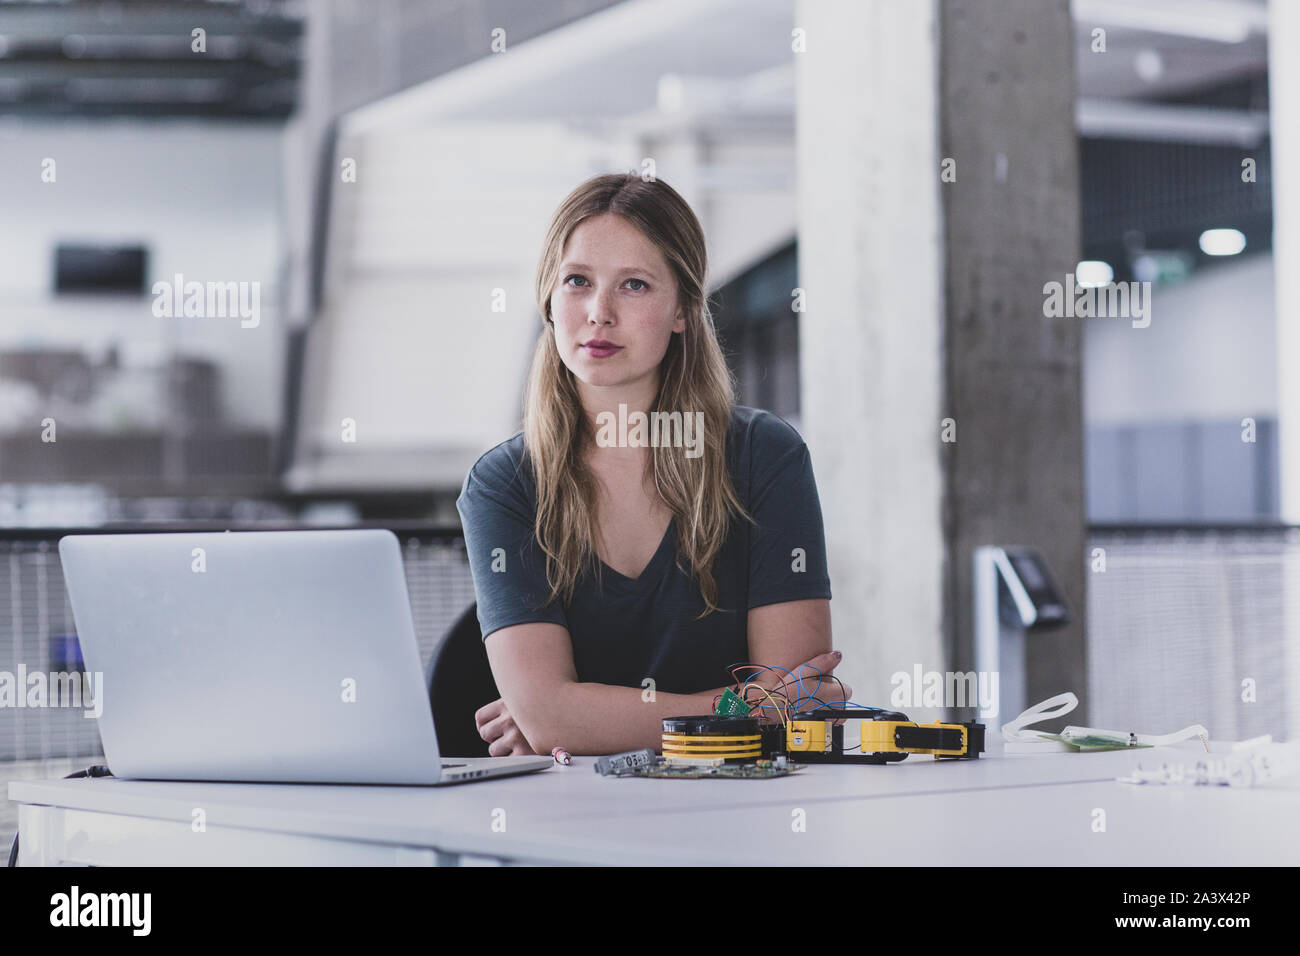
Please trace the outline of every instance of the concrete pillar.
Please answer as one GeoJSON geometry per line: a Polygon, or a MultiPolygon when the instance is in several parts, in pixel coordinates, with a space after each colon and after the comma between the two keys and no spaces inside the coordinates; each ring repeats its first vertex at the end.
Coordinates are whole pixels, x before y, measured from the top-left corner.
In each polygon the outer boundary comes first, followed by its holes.
{"type": "Polygon", "coordinates": [[[835,643],[846,655],[841,669],[860,702],[881,705],[889,699],[891,673],[920,663],[927,669],[943,668],[944,542],[942,519],[943,477],[938,442],[943,378],[943,243],[939,181],[936,9],[934,0],[845,2],[804,1],[796,7],[795,28],[805,30],[807,51],[796,54],[799,278],[807,309],[800,317],[801,422],[816,473],[826,529],[835,643]]]}
{"type": "Polygon", "coordinates": [[[860,3],[802,3],[795,24],[807,28],[808,52],[796,57],[799,80],[800,283],[808,293],[800,336],[803,414],[827,518],[836,641],[850,655],[845,674],[864,703],[888,703],[892,673],[972,669],[971,554],[980,544],[1024,544],[1042,550],[1074,614],[1071,626],[1029,641],[1027,698],[1031,703],[1069,689],[1082,699],[1070,721],[1086,721],[1083,453],[1078,320],[1044,318],[1042,286],[1073,271],[1080,245],[1077,151],[1074,121],[1073,26],[1067,0],[932,0],[907,4],[870,0],[860,3]],[[956,442],[941,441],[941,420],[954,420],[956,442]],[[956,181],[940,182],[945,159],[956,181]]]}
{"type": "Polygon", "coordinates": [[[1044,318],[1044,284],[1072,273],[1080,255],[1079,175],[1075,114],[1074,29],[1068,0],[943,0],[940,27],[943,150],[970,174],[945,187],[947,409],[958,422],[958,442],[946,448],[948,542],[950,557],[947,606],[955,624],[948,635],[957,670],[968,667],[972,601],[969,555],[980,544],[1026,544],[1040,549],[1063,590],[1074,619],[1068,627],[1026,640],[1029,704],[1072,689],[1082,703],[1069,722],[1086,721],[1085,604],[1085,526],[1080,327],[1076,319],[1044,318]]]}

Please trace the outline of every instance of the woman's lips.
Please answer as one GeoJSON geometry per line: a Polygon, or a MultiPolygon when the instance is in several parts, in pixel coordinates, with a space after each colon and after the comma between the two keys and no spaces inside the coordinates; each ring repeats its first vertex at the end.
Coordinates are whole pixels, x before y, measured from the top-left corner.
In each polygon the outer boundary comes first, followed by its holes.
{"type": "Polygon", "coordinates": [[[622,350],[622,347],[616,346],[606,346],[585,345],[581,346],[593,357],[602,358],[611,356],[622,350]]]}

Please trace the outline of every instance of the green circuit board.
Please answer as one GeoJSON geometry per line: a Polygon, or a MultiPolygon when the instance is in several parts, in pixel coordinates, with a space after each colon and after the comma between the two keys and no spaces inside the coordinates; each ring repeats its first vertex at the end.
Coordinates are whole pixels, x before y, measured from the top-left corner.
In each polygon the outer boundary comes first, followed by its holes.
{"type": "Polygon", "coordinates": [[[675,765],[664,763],[661,757],[655,764],[622,769],[612,772],[607,776],[688,779],[720,778],[725,779],[768,779],[790,775],[805,768],[805,765],[789,764],[782,768],[771,766],[758,766],[754,764],[742,764],[714,766],[675,765]]]}

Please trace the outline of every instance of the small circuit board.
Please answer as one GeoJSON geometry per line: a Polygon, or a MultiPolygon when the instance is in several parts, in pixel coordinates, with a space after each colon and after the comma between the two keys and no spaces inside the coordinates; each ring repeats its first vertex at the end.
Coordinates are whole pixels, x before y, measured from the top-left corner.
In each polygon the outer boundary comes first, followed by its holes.
{"type": "Polygon", "coordinates": [[[748,716],[751,712],[751,708],[744,700],[729,689],[725,689],[719,699],[714,711],[715,715],[724,716],[748,716]]]}
{"type": "Polygon", "coordinates": [[[768,779],[790,775],[803,769],[805,765],[790,763],[781,758],[744,764],[700,761],[680,761],[656,757],[654,762],[610,770],[604,776],[688,779],[715,778],[732,779],[768,779]]]}

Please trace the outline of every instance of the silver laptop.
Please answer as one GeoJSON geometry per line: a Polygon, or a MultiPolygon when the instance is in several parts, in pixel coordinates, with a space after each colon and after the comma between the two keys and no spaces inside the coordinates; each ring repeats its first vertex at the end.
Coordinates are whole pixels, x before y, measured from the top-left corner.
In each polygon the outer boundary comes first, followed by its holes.
{"type": "Polygon", "coordinates": [[[60,539],[59,548],[86,671],[102,674],[99,731],[110,771],[124,779],[440,785],[541,770],[553,764],[550,756],[441,760],[417,644],[398,539],[387,530],[321,530],[313,531],[70,535],[60,539]]]}

